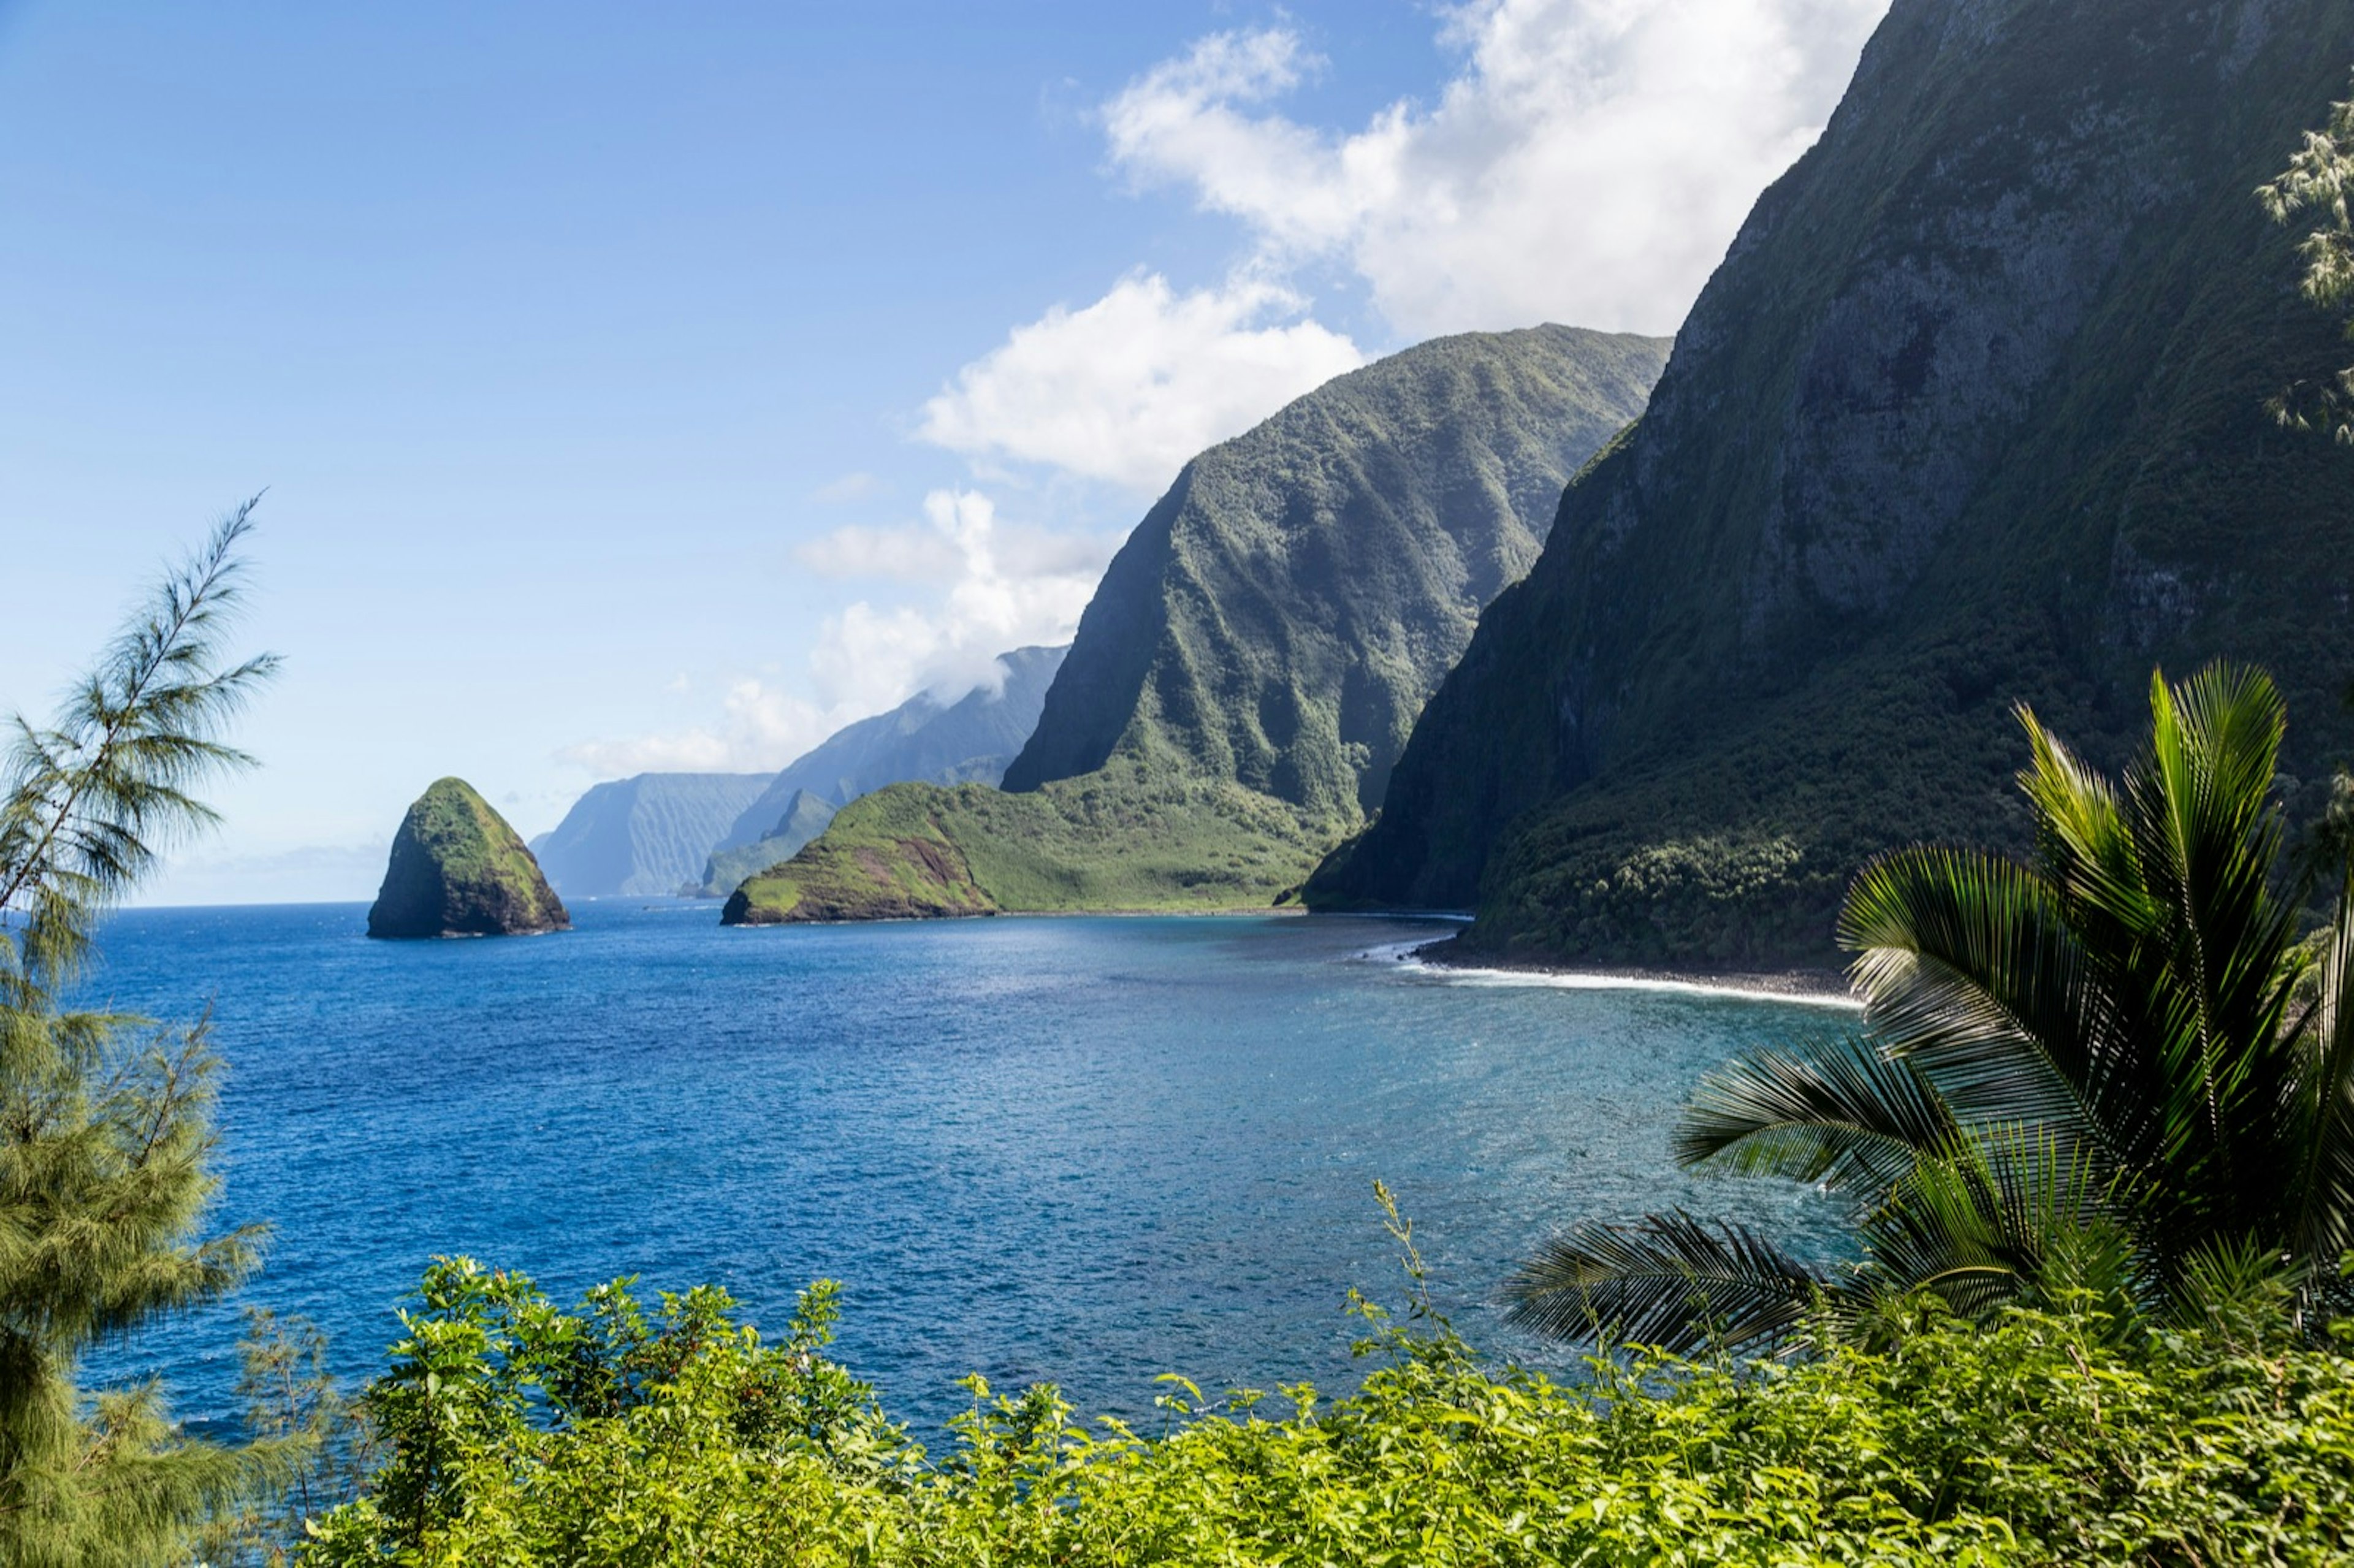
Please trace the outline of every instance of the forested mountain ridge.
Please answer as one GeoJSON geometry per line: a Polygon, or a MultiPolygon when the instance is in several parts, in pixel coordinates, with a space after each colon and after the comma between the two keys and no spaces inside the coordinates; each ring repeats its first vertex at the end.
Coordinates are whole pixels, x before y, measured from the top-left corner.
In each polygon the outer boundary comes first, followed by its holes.
{"type": "Polygon", "coordinates": [[[2219,654],[2264,662],[2293,704],[2285,799],[2309,814],[2353,737],[2337,697],[2353,662],[2354,452],[2280,429],[2264,408],[2268,394],[2337,364],[2333,325],[2296,296],[2296,234],[2271,226],[2252,196],[2346,85],[2354,10],[2313,0],[2181,7],[2148,0],[1896,0],[1820,142],[1762,197],[1688,320],[1643,421],[1571,487],[1537,567],[1490,609],[1461,662],[1426,708],[1394,775],[1382,820],[1324,864],[1309,888],[1316,906],[1473,906],[1468,948],[1524,958],[1745,963],[1827,957],[1836,899],[1870,854],[1919,838],[2017,845],[2025,825],[2009,779],[2024,758],[2009,707],[2021,699],[2105,762],[2129,736],[2155,664],[2179,674],[2219,654]]]}
{"type": "Polygon", "coordinates": [[[1263,906],[1299,881],[1377,801],[1415,714],[1468,641],[1482,606],[1533,560],[1564,480],[1639,410],[1667,348],[1663,341],[1550,327],[1437,339],[1335,379],[1191,462],[1123,546],[1087,609],[1030,740],[1005,776],[1006,791],[896,786],[852,807],[791,862],[746,884],[728,917],[746,921],[1003,909],[1263,906]]]}
{"type": "Polygon", "coordinates": [[[1532,565],[1567,477],[1640,411],[1665,360],[1666,340],[1548,326],[1431,340],[1335,379],[1189,463],[1115,557],[1081,621],[1071,654],[1003,787],[1015,792],[1098,769],[1117,750],[1271,795],[1317,814],[1350,820],[1378,805],[1392,765],[1425,701],[1464,648],[1481,608],[1532,565]]]}

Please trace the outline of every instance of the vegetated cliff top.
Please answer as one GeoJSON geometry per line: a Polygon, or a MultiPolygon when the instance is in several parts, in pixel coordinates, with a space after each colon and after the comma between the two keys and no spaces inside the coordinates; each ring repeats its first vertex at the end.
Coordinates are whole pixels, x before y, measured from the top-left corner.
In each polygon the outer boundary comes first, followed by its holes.
{"type": "Polygon", "coordinates": [[[796,789],[766,835],[752,843],[712,850],[700,871],[700,892],[726,897],[748,878],[788,859],[822,832],[836,813],[834,804],[808,789],[796,789]]]}
{"type": "Polygon", "coordinates": [[[541,933],[569,928],[568,915],[542,875],[535,857],[508,823],[466,781],[446,777],[432,784],[408,810],[392,843],[386,877],[368,916],[367,935],[377,938],[421,938],[541,933]]]}
{"type": "Polygon", "coordinates": [[[1217,912],[1267,907],[1301,880],[1331,842],[1329,832],[1288,804],[1233,784],[1150,767],[1139,758],[1120,758],[1097,772],[1014,794],[982,786],[894,785],[854,800],[792,859],[752,875],[731,895],[722,923],[757,925],[1035,912],[1217,912]]]}
{"type": "Polygon", "coordinates": [[[1392,764],[1424,702],[1465,646],[1482,607],[1531,566],[1566,479],[1641,408],[1667,354],[1664,340],[1550,326],[1434,339],[1335,379],[1190,462],[1119,550],[1089,607],[1033,735],[1004,779],[1012,791],[1096,771],[1117,753],[1239,784],[1333,821],[1352,823],[1380,802],[1392,764]]]}
{"type": "Polygon", "coordinates": [[[1571,488],[1538,566],[1492,607],[1398,763],[1382,820],[1310,883],[1314,904],[1478,907],[1469,946],[1528,958],[1742,963],[1828,957],[1832,911],[1855,867],[1881,848],[1922,838],[2017,846],[2025,829],[2009,779],[2024,757],[2009,709],[2020,699],[2103,761],[2126,743],[2154,665],[2179,675],[2220,654],[2269,665],[2292,701],[2290,802],[2306,811],[2352,736],[2338,706],[2354,625],[2354,454],[2275,427],[2267,395],[2337,364],[2334,327],[2296,296],[2296,235],[2270,226],[2251,196],[2342,91],[2354,49],[2354,10],[2321,0],[2240,0],[2193,9],[2151,0],[1895,0],[1821,141],[1763,196],[1687,322],[1643,421],[1571,488]]]}

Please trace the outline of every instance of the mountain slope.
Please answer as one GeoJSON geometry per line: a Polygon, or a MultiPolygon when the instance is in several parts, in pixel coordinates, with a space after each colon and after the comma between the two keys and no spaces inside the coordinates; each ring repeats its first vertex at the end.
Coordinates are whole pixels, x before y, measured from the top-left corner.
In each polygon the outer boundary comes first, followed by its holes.
{"type": "Polygon", "coordinates": [[[748,884],[729,917],[741,922],[987,909],[1262,907],[1298,882],[1378,799],[1416,712],[1468,640],[1481,606],[1528,565],[1566,476],[1638,410],[1666,347],[1660,341],[1549,328],[1436,340],[1339,378],[1193,461],[1127,541],[1089,607],[1029,743],[1006,775],[1006,792],[898,787],[850,809],[790,863],[748,884]]]}
{"type": "Polygon", "coordinates": [[[2101,761],[2126,744],[2154,664],[2179,673],[2217,654],[2268,663],[2292,698],[2290,805],[2309,810],[2331,760],[2354,741],[2335,696],[2348,672],[2354,453],[2277,429],[2261,405],[2277,386],[2335,363],[2332,328],[2295,296],[2294,237],[2268,226],[2250,196],[2345,82],[2354,12],[2317,0],[2235,0],[2194,10],[2148,0],[1896,0],[1820,143],[1764,196],[1691,313],[1642,423],[1570,489],[1537,567],[1497,603],[1413,734],[1379,822],[1319,870],[1312,904],[1478,906],[1464,945],[1484,954],[1710,963],[1825,957],[1837,898],[1865,856],[1918,837],[2017,846],[2025,829],[2008,779],[2022,758],[2009,705],[2020,698],[2101,761]]]}
{"type": "Polygon", "coordinates": [[[557,827],[531,844],[544,873],[559,894],[571,897],[668,895],[694,886],[700,879],[708,848],[768,786],[768,775],[649,773],[595,785],[578,800],[557,827]]]}
{"type": "Polygon", "coordinates": [[[970,782],[995,785],[1036,724],[1044,698],[1069,649],[1024,647],[997,657],[998,683],[976,685],[951,705],[922,691],[893,710],[845,726],[779,772],[713,846],[700,874],[703,893],[723,896],[753,874],[787,860],[822,832],[835,810],[862,795],[892,784],[911,781],[948,786],[970,782]]]}
{"type": "Polygon", "coordinates": [[[1640,410],[1665,358],[1664,341],[1550,326],[1436,339],[1338,378],[1193,461],[1124,544],[1084,615],[1066,670],[1049,692],[1036,729],[1004,778],[1012,792],[1096,770],[1119,751],[1237,783],[1328,818],[1352,820],[1379,804],[1393,762],[1424,703],[1467,643],[1481,607],[1530,567],[1568,475],[1640,410]]]}
{"type": "Polygon", "coordinates": [[[924,691],[890,711],[847,726],[777,773],[767,788],[707,849],[728,850],[748,846],[774,833],[799,792],[806,791],[837,808],[871,790],[896,782],[917,780],[949,785],[970,781],[994,784],[1034,729],[1044,696],[1069,649],[1028,647],[1000,655],[1001,686],[977,685],[950,705],[924,691]]]}
{"type": "Polygon", "coordinates": [[[754,874],[788,858],[822,833],[836,813],[834,804],[805,789],[795,789],[766,835],[748,844],[713,850],[699,871],[701,892],[723,895],[754,874]]]}
{"type": "Polygon", "coordinates": [[[1295,885],[1331,841],[1288,805],[1230,783],[1150,770],[1135,759],[1117,758],[1103,770],[1016,794],[980,786],[896,785],[865,796],[843,809],[825,833],[788,862],[752,876],[732,895],[722,920],[730,925],[1091,910],[1201,912],[1267,907],[1280,890],[1295,885]]]}

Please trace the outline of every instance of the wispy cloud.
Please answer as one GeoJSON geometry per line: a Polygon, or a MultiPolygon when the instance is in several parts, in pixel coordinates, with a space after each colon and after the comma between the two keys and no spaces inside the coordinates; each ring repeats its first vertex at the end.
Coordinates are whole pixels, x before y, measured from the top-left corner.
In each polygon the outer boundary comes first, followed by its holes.
{"type": "Polygon", "coordinates": [[[565,748],[558,757],[600,779],[646,771],[753,771],[779,768],[846,723],[886,710],[924,688],[949,699],[1002,678],[996,656],[1020,646],[1067,642],[1118,539],[1003,523],[990,497],[976,491],[940,490],[927,495],[921,524],[836,529],[797,552],[804,565],[833,576],[880,578],[934,590],[920,601],[880,605],[862,597],[822,622],[809,657],[807,697],[763,677],[743,676],[726,685],[718,719],[638,736],[588,741],[565,748]]]}
{"type": "MultiPolygon", "coordinates": [[[[557,758],[582,768],[595,779],[623,778],[648,771],[710,772],[766,771],[781,768],[857,713],[839,718],[819,704],[749,675],[729,681],[722,697],[717,720],[641,736],[594,739],[562,748],[557,758]]],[[[699,705],[696,692],[672,687],[683,705],[699,705]]]]}
{"type": "Polygon", "coordinates": [[[811,499],[824,504],[836,504],[866,498],[877,493],[884,488],[882,481],[869,471],[858,471],[843,474],[820,486],[812,493],[811,499]]]}
{"type": "Polygon", "coordinates": [[[1037,321],[1014,328],[1003,344],[965,367],[926,407],[919,434],[931,442],[981,460],[1023,460],[1147,493],[1163,488],[1198,450],[1247,429],[1292,398],[1363,361],[1352,339],[1300,316],[1306,302],[1289,288],[1239,274],[1218,286],[1180,293],[1160,274],[1139,271],[1119,280],[1104,297],[1078,310],[1056,305],[1037,321]]]}
{"type": "MultiPolygon", "coordinates": [[[[1100,107],[1098,121],[1114,173],[1140,187],[1175,187],[1239,227],[1241,244],[1223,279],[1187,289],[1146,268],[1121,276],[1093,302],[1056,305],[954,374],[921,410],[919,437],[970,459],[979,482],[1030,484],[1043,471],[1114,489],[1108,521],[1122,525],[1199,450],[1246,428],[1364,357],[1352,337],[1317,320],[1310,288],[1356,290],[1400,337],[1556,322],[1611,329],[1673,331],[1760,191],[1805,149],[1831,112],[1884,0],[1475,0],[1442,12],[1437,42],[1455,63],[1439,90],[1346,126],[1310,124],[1282,112],[1284,98],[1326,66],[1295,27],[1245,28],[1211,34],[1141,73],[1100,107]]],[[[843,722],[890,707],[918,688],[970,688],[1008,648],[1067,640],[1118,539],[1109,532],[1052,530],[1002,519],[990,495],[958,488],[928,494],[921,519],[834,528],[795,552],[805,570],[861,585],[862,595],[820,626],[803,679],[744,678],[727,686],[717,717],[646,736],[586,743],[566,756],[603,777],[647,769],[778,767],[843,722]]],[[[865,501],[885,492],[875,475],[855,471],[818,488],[818,503],[865,501]]]]}
{"type": "Polygon", "coordinates": [[[880,711],[921,687],[953,696],[995,677],[995,656],[1019,646],[1067,642],[1117,540],[1008,527],[998,520],[994,502],[980,492],[941,490],[926,496],[925,512],[932,550],[943,552],[955,563],[945,591],[934,604],[880,608],[862,599],[824,622],[811,666],[819,691],[838,705],[880,711]]]}
{"type": "Polygon", "coordinates": [[[1483,0],[1447,13],[1441,37],[1464,61],[1430,106],[1395,102],[1351,132],[1301,124],[1267,107],[1321,66],[1297,31],[1282,27],[1217,33],[1140,76],[1104,108],[1104,127],[1114,164],[1140,184],[1190,187],[1201,207],[1241,221],[1258,267],[1277,278],[1308,263],[1338,264],[1363,282],[1383,317],[1407,337],[1557,321],[1605,329],[1673,331],[1761,190],[1816,139],[1888,0],[1483,0]]]}

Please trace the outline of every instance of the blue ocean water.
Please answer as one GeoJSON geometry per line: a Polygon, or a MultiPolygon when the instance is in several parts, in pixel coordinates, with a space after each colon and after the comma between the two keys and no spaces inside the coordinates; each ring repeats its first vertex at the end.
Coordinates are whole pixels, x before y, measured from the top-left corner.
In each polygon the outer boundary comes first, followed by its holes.
{"type": "MultiPolygon", "coordinates": [[[[1346,917],[1019,919],[743,931],[721,929],[712,904],[599,902],[576,907],[573,933],[523,940],[368,942],[361,906],[128,911],[110,923],[93,996],[169,1018],[211,1007],[228,1073],[220,1109],[223,1224],[270,1223],[268,1268],[239,1298],[317,1319],[352,1376],[379,1369],[397,1303],[436,1253],[528,1271],[559,1296],[628,1273],[650,1288],[722,1283],[754,1320],[781,1325],[798,1288],[822,1276],[843,1282],[843,1360],[879,1384],[893,1414],[929,1427],[965,1403],[955,1379],[978,1370],[1002,1388],[1053,1381],[1087,1414],[1149,1410],[1157,1372],[1179,1372],[1204,1387],[1351,1384],[1349,1287],[1396,1304],[1405,1286],[1370,1193],[1378,1175],[1413,1218],[1442,1303],[1475,1344],[1529,1361],[1565,1359],[1500,1321],[1494,1292],[1514,1260],[1551,1227],[1679,1203],[1768,1224],[1819,1251],[1837,1246],[1834,1216],[1819,1196],[1787,1185],[1692,1178],[1674,1170],[1665,1146],[1675,1108],[1702,1072],[1740,1048],[1840,1021],[1812,1006],[1712,994],[1500,982],[1397,962],[1396,952],[1440,927],[1346,917]]],[[[237,1316],[222,1308],[145,1334],[92,1368],[107,1379],[160,1372],[185,1414],[217,1418],[232,1405],[237,1316]]]]}

